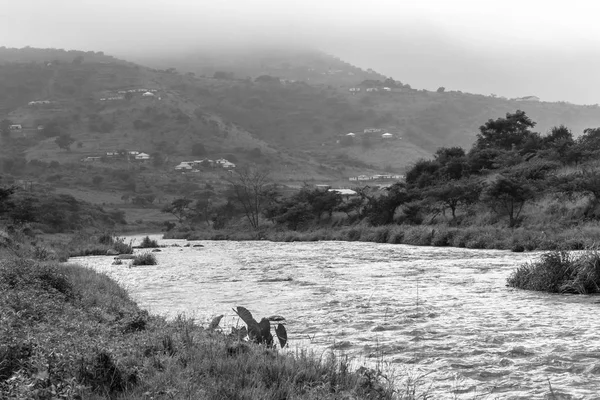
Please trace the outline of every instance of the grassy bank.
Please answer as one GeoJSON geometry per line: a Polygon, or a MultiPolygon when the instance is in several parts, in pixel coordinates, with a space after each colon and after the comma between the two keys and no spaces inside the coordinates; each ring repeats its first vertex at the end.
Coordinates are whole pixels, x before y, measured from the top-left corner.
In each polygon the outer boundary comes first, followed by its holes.
{"type": "Polygon", "coordinates": [[[349,226],[334,226],[320,227],[304,231],[295,231],[278,228],[266,228],[258,232],[245,229],[215,230],[188,230],[167,232],[164,237],[194,240],[267,240],[284,242],[329,240],[352,241],[429,246],[446,246],[476,249],[498,249],[511,250],[516,252],[538,250],[579,250],[590,247],[600,241],[600,225],[592,223],[583,226],[563,229],[517,228],[486,226],[452,227],[445,225],[414,226],[410,225],[390,225],[375,227],[364,224],[349,226]]]}
{"type": "Polygon", "coordinates": [[[410,393],[414,388],[406,389],[406,394],[393,390],[393,381],[381,379],[380,371],[364,369],[352,373],[348,361],[332,357],[316,358],[305,352],[299,351],[292,355],[283,355],[276,350],[242,341],[236,336],[205,328],[188,318],[180,317],[172,321],[149,315],[131,300],[126,291],[106,276],[78,266],[34,261],[26,258],[3,257],[0,263],[0,398],[35,398],[100,399],[104,398],[153,399],[191,398],[196,399],[271,399],[414,398],[410,393]]]}

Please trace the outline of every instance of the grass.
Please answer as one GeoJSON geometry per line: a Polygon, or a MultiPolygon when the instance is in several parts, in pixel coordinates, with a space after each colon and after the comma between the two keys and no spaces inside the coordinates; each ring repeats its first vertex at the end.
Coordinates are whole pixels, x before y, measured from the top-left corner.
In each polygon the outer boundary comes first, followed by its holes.
{"type": "Polygon", "coordinates": [[[92,270],[73,265],[40,262],[28,259],[11,258],[0,261],[0,389],[0,398],[43,398],[92,399],[121,398],[134,399],[167,398],[222,399],[376,399],[416,398],[406,396],[394,389],[394,380],[381,376],[381,371],[363,368],[353,372],[349,360],[331,355],[320,358],[304,350],[283,354],[273,349],[239,340],[236,336],[204,328],[191,319],[181,316],[171,321],[151,315],[137,307],[124,289],[111,279],[92,270]]]}
{"type": "Polygon", "coordinates": [[[155,265],[157,264],[157,260],[154,254],[147,252],[143,253],[141,253],[136,255],[132,262],[132,265],[140,266],[141,265],[155,265]]]}
{"type": "Polygon", "coordinates": [[[564,251],[556,251],[543,254],[537,261],[523,265],[513,272],[507,280],[509,286],[522,289],[555,293],[591,294],[600,292],[600,253],[596,250],[588,250],[581,254],[577,255],[564,251]]]}

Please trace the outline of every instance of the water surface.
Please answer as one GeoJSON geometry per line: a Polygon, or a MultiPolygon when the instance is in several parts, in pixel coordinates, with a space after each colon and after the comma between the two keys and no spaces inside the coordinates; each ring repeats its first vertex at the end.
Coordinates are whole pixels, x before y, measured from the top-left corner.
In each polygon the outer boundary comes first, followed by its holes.
{"type": "MultiPolygon", "coordinates": [[[[72,260],[106,273],[124,285],[139,305],[155,313],[171,316],[183,313],[207,324],[215,315],[225,314],[224,325],[240,323],[231,308],[244,305],[258,318],[275,314],[286,316],[290,344],[322,351],[333,349],[364,361],[381,360],[415,376],[426,375],[424,379],[435,399],[454,398],[523,399],[551,398],[549,382],[558,399],[600,399],[600,329],[599,297],[547,294],[506,288],[506,278],[515,267],[538,257],[535,253],[424,247],[353,242],[319,242],[297,243],[197,241],[205,247],[167,247],[157,254],[158,266],[111,265],[112,257],[76,258],[72,260]]],[[[159,240],[162,245],[187,245],[183,240],[159,240]]]]}

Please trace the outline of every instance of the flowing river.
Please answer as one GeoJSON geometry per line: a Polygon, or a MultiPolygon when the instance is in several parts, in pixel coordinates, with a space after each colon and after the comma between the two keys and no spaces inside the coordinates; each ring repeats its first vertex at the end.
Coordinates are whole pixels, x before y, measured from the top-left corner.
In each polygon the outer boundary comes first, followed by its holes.
{"type": "Polygon", "coordinates": [[[114,257],[83,257],[70,260],[106,273],[124,285],[140,306],[152,312],[172,317],[182,312],[206,325],[216,315],[225,314],[221,326],[243,324],[232,311],[232,307],[243,306],[249,309],[257,320],[270,315],[285,316],[291,349],[306,348],[321,354],[331,351],[353,357],[358,365],[380,362],[397,374],[399,382],[408,377],[421,380],[421,392],[429,392],[436,399],[455,398],[474,399],[600,399],[600,297],[550,294],[506,288],[506,279],[517,266],[537,258],[539,254],[351,242],[316,242],[294,243],[163,240],[156,236],[163,248],[157,253],[158,265],[131,267],[111,264],[114,257]],[[200,244],[205,247],[182,247],[200,244]]]}

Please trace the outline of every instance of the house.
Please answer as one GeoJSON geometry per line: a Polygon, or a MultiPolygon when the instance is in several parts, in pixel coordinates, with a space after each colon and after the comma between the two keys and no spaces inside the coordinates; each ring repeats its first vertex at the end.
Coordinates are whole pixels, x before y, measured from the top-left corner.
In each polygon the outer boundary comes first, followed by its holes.
{"type": "Polygon", "coordinates": [[[383,135],[382,133],[382,138],[385,139],[389,139],[393,137],[394,136],[390,133],[384,133],[383,135]]]}
{"type": "Polygon", "coordinates": [[[357,178],[358,181],[366,181],[370,180],[370,177],[369,177],[365,175],[359,175],[357,178]]]}
{"type": "Polygon", "coordinates": [[[175,170],[178,171],[190,171],[192,170],[192,166],[187,162],[181,162],[179,165],[175,166],[175,170]]]}
{"type": "Polygon", "coordinates": [[[315,185],[316,188],[322,190],[328,190],[332,187],[330,185],[322,184],[319,184],[315,185]]]}
{"type": "Polygon", "coordinates": [[[135,156],[135,160],[141,161],[145,161],[150,159],[150,155],[146,153],[141,152],[136,155],[135,156]]]}
{"type": "Polygon", "coordinates": [[[235,164],[228,161],[226,162],[221,164],[221,167],[225,169],[232,169],[236,167],[236,165],[235,164]]]}
{"type": "Polygon", "coordinates": [[[127,154],[131,156],[135,156],[141,153],[137,151],[128,151],[127,154]]]}
{"type": "Polygon", "coordinates": [[[357,181],[358,179],[358,177],[350,177],[349,180],[352,181],[357,181]]]}
{"type": "Polygon", "coordinates": [[[367,128],[362,131],[366,134],[367,133],[378,133],[382,131],[382,129],[376,128],[367,128]]]}
{"type": "Polygon", "coordinates": [[[383,87],[383,90],[386,91],[391,92],[392,89],[389,87],[383,87]]]}
{"type": "Polygon", "coordinates": [[[9,126],[9,130],[22,130],[22,125],[20,124],[14,124],[9,126]]]}
{"type": "Polygon", "coordinates": [[[151,92],[148,91],[144,93],[143,92],[142,97],[146,97],[150,98],[151,97],[155,97],[155,95],[151,92]]]}
{"type": "Polygon", "coordinates": [[[330,189],[327,191],[340,194],[341,196],[347,199],[350,197],[356,196],[359,194],[355,191],[350,189],[330,189]]]}
{"type": "Polygon", "coordinates": [[[349,132],[351,133],[346,134],[347,137],[354,137],[356,136],[355,133],[349,132]]]}
{"type": "Polygon", "coordinates": [[[119,156],[119,152],[113,151],[109,152],[107,152],[106,155],[108,157],[115,157],[119,156]]]}
{"type": "Polygon", "coordinates": [[[526,97],[516,98],[513,100],[517,101],[524,101],[535,102],[539,102],[540,100],[540,98],[536,96],[524,96],[526,97]]]}
{"type": "Polygon", "coordinates": [[[352,87],[354,88],[349,88],[349,91],[352,92],[360,92],[361,90],[361,88],[360,88],[352,87]]]}
{"type": "Polygon", "coordinates": [[[101,157],[97,156],[89,156],[82,159],[83,162],[93,162],[100,161],[101,159],[101,157]]]}

